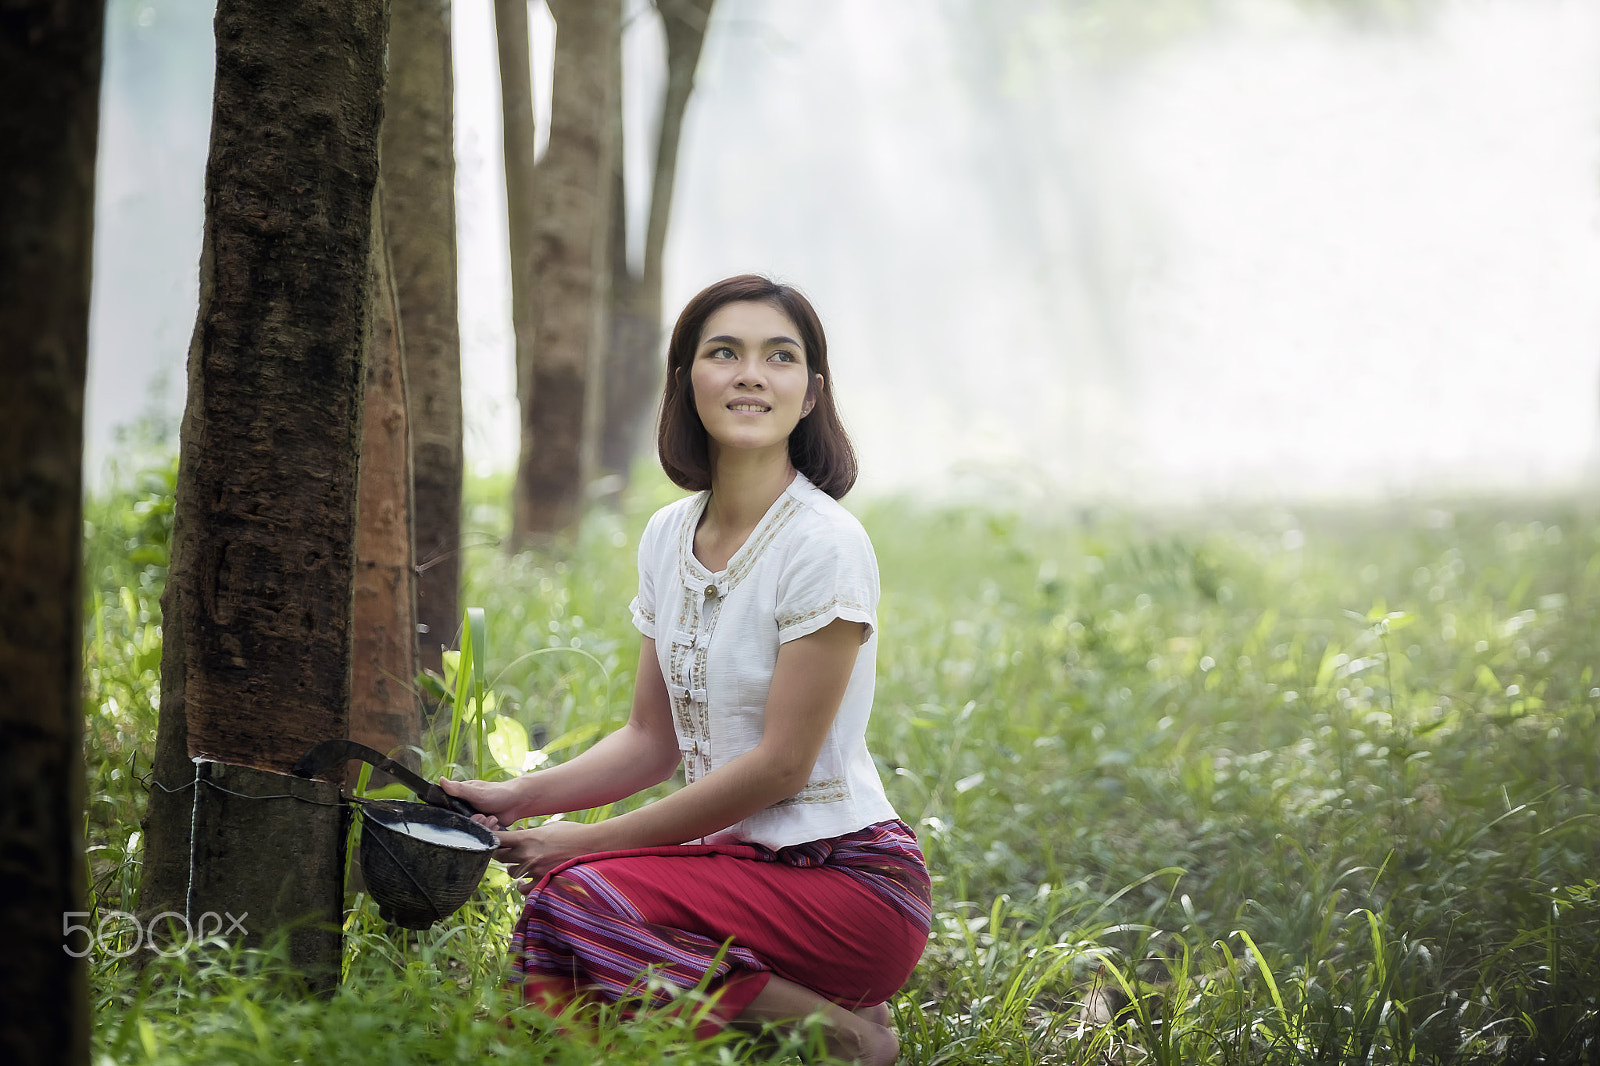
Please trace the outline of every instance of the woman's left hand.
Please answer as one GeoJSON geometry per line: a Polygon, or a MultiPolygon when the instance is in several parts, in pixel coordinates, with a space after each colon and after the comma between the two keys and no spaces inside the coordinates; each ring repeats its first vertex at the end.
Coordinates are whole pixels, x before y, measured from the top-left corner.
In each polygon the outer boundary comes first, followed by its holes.
{"type": "Polygon", "coordinates": [[[600,825],[561,821],[548,823],[532,829],[502,831],[495,834],[501,844],[494,857],[506,865],[511,876],[520,880],[518,890],[527,895],[545,874],[569,859],[606,850],[600,839],[600,825]]]}

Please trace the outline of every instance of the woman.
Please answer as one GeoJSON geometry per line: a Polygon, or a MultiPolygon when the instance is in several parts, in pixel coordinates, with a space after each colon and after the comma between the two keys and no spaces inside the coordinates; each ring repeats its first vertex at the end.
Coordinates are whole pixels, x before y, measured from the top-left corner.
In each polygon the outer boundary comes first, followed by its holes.
{"type": "Polygon", "coordinates": [[[672,333],[658,438],[661,461],[674,483],[698,493],[656,512],[642,535],[633,619],[643,638],[629,722],[571,761],[506,782],[442,782],[446,790],[475,804],[501,840],[498,854],[529,895],[511,947],[527,1000],[555,1009],[586,991],[616,999],[643,991],[647,974],[682,989],[705,985],[716,997],[705,1028],[798,1019],[821,1012],[831,1052],[866,1063],[890,1063],[899,1053],[885,1001],[903,985],[926,945],[930,914],[928,877],[914,836],[889,804],[864,740],[875,680],[877,568],[870,542],[858,522],[836,502],[855,481],[855,456],[835,410],[822,328],[808,300],[792,288],[749,274],[713,284],[688,303],[672,333]],[[660,783],[682,764],[685,786],[637,810],[592,824],[562,821],[522,830],[502,829],[521,818],[599,807],[660,783]]]}

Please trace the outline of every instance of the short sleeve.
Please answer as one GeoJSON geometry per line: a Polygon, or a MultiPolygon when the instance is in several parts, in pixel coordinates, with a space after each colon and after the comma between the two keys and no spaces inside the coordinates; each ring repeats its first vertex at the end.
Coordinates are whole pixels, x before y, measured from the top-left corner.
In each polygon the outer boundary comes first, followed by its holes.
{"type": "Polygon", "coordinates": [[[874,550],[864,530],[852,519],[847,523],[837,523],[816,535],[802,535],[780,578],[776,616],[780,644],[811,634],[840,618],[865,624],[863,643],[876,631],[879,581],[874,550]]]}
{"type": "Polygon", "coordinates": [[[662,562],[661,548],[665,525],[663,509],[652,516],[641,536],[637,563],[639,584],[637,594],[631,602],[630,607],[633,623],[644,637],[656,639],[656,584],[657,572],[662,562]]]}

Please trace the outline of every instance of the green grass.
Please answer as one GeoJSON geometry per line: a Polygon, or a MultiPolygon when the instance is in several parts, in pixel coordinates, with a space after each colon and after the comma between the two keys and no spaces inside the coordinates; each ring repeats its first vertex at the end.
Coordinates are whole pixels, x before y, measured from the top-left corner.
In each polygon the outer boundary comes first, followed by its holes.
{"type": "MultiPolygon", "coordinates": [[[[1593,1063],[1600,1059],[1600,894],[1596,887],[1600,768],[1600,524],[1567,500],[1466,501],[1374,509],[1022,516],[852,500],[875,541],[884,579],[878,695],[871,742],[893,802],[922,838],[935,877],[935,933],[912,983],[893,1003],[909,1063],[1593,1063]]],[[[145,971],[96,955],[97,1055],[115,1062],[429,1062],[481,1057],[555,1061],[729,1062],[798,1052],[797,1043],[692,1042],[677,1015],[606,1016],[592,1035],[564,1034],[538,1016],[502,1023],[501,958],[518,897],[497,875],[448,929],[401,935],[386,930],[359,896],[347,916],[347,980],[330,999],[302,997],[272,957],[213,948],[145,971]]],[[[510,557],[491,545],[468,550],[464,602],[485,612],[474,641],[485,709],[458,732],[462,767],[535,760],[561,760],[625,718],[639,643],[627,617],[639,530],[671,489],[655,479],[634,490],[620,514],[595,514],[571,546],[510,557]]],[[[90,840],[96,910],[132,909],[137,884],[138,824],[154,732],[168,471],[88,505],[86,655],[90,840]]],[[[475,484],[466,527],[486,542],[505,532],[507,484],[475,484]]]]}

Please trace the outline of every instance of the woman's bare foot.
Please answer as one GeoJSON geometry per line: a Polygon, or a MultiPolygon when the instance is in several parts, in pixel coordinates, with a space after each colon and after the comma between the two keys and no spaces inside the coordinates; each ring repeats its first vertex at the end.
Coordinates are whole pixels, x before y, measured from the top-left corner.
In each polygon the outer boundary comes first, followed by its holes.
{"type": "Polygon", "coordinates": [[[899,1038],[892,1028],[868,1021],[867,1027],[871,1033],[867,1042],[863,1044],[857,1061],[868,1066],[890,1066],[898,1060],[900,1049],[899,1038]]]}
{"type": "Polygon", "coordinates": [[[866,1021],[888,1029],[894,1028],[892,1015],[886,1003],[881,1003],[857,1008],[851,1012],[866,1021]]]}
{"type": "Polygon", "coordinates": [[[851,1011],[826,1000],[812,991],[773,974],[766,986],[738,1017],[737,1021],[748,1024],[795,1022],[818,1013],[823,1019],[823,1037],[830,1055],[867,1066],[889,1066],[897,1060],[900,1048],[899,1039],[892,1029],[877,1019],[890,1020],[886,1006],[862,1008],[860,1012],[851,1011]]]}

